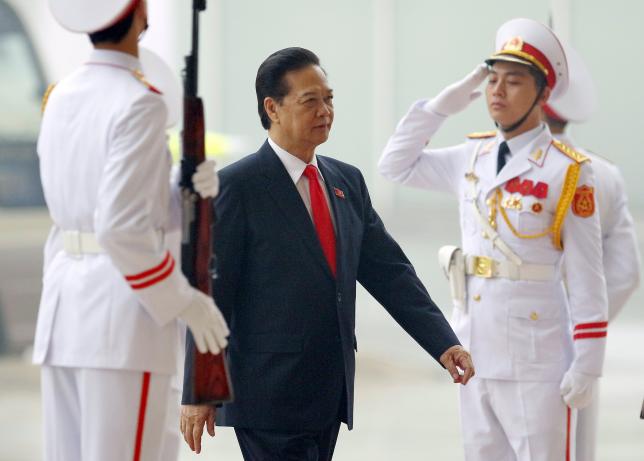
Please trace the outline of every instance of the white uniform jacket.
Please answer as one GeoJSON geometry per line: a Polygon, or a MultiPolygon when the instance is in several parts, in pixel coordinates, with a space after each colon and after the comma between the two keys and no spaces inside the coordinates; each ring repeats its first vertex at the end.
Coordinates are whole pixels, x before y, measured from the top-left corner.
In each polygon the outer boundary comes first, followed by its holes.
{"type": "Polygon", "coordinates": [[[43,288],[34,347],[34,362],[58,366],[89,367],[141,370],[168,374],[176,372],[179,326],[176,317],[192,300],[193,292],[164,240],[164,235],[181,213],[170,212],[171,191],[169,178],[171,162],[165,139],[166,108],[157,90],[132,72],[141,66],[136,58],[120,52],[95,50],[85,64],[55,87],[45,109],[38,145],[42,180],[46,200],[54,226],[46,244],[43,288]],[[94,234],[105,253],[73,255],[62,250],[62,234],[76,231],[94,234]]]}
{"type": "Polygon", "coordinates": [[[603,262],[606,281],[609,306],[609,322],[614,320],[632,294],[639,285],[640,279],[640,260],[639,249],[633,219],[628,207],[628,200],[624,180],[617,166],[604,158],[591,152],[578,148],[573,140],[565,135],[554,135],[560,140],[589,156],[592,160],[593,169],[595,173],[596,196],[599,208],[603,245],[603,262]]]}
{"type": "MultiPolygon", "coordinates": [[[[554,279],[548,281],[516,280],[467,276],[465,309],[454,309],[453,326],[464,346],[470,350],[480,378],[534,381],[558,381],[571,365],[579,372],[597,376],[601,374],[604,356],[607,314],[606,288],[603,274],[600,226],[598,212],[584,218],[568,211],[562,229],[563,251],[556,249],[550,236],[531,239],[517,238],[498,211],[496,218],[499,235],[525,264],[548,265],[555,267],[554,279]],[[564,270],[567,275],[568,296],[562,285],[564,270]]],[[[386,178],[402,184],[453,193],[459,200],[463,252],[467,254],[489,257],[501,262],[508,259],[483,235],[483,227],[472,206],[474,200],[486,216],[492,199],[500,189],[502,196],[501,205],[515,231],[522,234],[539,234],[551,226],[568,167],[575,161],[552,145],[552,137],[547,127],[543,126],[524,134],[518,150],[511,145],[512,157],[497,177],[496,170],[498,145],[504,140],[498,135],[482,139],[471,139],[460,145],[441,149],[424,149],[428,141],[445,119],[425,107],[425,101],[418,101],[400,122],[386,147],[379,164],[379,170],[386,178]],[[467,177],[473,155],[477,149],[475,191],[467,177]]],[[[593,173],[588,161],[581,164],[578,184],[593,188],[593,173]]]]}

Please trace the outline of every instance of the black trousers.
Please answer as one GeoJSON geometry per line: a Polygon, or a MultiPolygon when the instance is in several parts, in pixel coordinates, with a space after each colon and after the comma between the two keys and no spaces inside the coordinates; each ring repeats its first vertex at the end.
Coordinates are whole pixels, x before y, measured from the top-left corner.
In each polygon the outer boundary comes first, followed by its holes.
{"type": "Polygon", "coordinates": [[[286,432],[235,428],[235,433],[245,461],[331,461],[337,439],[340,426],[339,420],[332,423],[321,431],[286,432]]]}

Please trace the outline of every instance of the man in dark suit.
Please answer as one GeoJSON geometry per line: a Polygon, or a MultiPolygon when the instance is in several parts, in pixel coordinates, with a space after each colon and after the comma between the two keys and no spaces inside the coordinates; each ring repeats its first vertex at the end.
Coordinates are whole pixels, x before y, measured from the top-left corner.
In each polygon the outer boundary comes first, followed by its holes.
{"type": "MultiPolygon", "coordinates": [[[[448,369],[454,381],[465,385],[474,372],[469,353],[464,350],[439,309],[434,304],[402,250],[385,229],[371,203],[364,179],[358,169],[334,159],[315,155],[315,148],[327,140],[333,120],[333,92],[315,54],[302,48],[288,48],[272,54],[261,64],[256,79],[258,109],[263,127],[268,130],[268,139],[258,151],[220,171],[221,188],[216,203],[215,251],[218,277],[213,282],[214,297],[231,329],[227,354],[236,400],[217,409],[217,424],[234,427],[245,460],[331,460],[341,420],[352,428],[355,364],[355,282],[359,282],[383,305],[397,322],[428,352],[448,369]]],[[[182,414],[182,434],[193,450],[199,452],[204,424],[213,436],[215,407],[196,400],[191,385],[194,345],[188,340],[182,414]]]]}

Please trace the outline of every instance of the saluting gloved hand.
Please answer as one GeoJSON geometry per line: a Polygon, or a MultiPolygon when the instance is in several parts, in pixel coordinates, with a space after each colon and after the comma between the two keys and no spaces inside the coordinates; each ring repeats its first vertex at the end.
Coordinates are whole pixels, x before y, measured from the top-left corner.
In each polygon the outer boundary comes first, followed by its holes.
{"type": "Polygon", "coordinates": [[[465,109],[469,104],[480,96],[482,92],[475,89],[482,83],[489,73],[488,65],[481,63],[471,73],[461,80],[448,86],[435,97],[429,101],[427,107],[439,115],[447,116],[455,114],[465,109]]]}
{"type": "Polygon", "coordinates": [[[179,316],[187,325],[191,329],[195,344],[199,352],[204,353],[209,352],[213,354],[217,354],[227,346],[227,339],[229,332],[225,319],[210,297],[195,289],[194,290],[194,296],[192,301],[189,305],[179,316]]]}
{"type": "Polygon", "coordinates": [[[565,403],[571,408],[581,409],[587,406],[592,402],[593,396],[596,391],[597,381],[597,377],[582,373],[569,369],[565,374],[562,380],[560,387],[561,394],[565,403]]]}
{"type": "Polygon", "coordinates": [[[219,189],[219,180],[216,168],[216,162],[213,160],[206,160],[198,165],[195,173],[193,174],[192,179],[195,191],[203,198],[213,197],[213,198],[217,196],[219,189]]]}

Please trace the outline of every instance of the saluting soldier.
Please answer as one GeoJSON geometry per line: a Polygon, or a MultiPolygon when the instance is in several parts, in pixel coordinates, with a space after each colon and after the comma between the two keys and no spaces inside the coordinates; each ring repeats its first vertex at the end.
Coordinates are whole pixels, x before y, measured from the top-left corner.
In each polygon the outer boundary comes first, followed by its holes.
{"type": "MultiPolygon", "coordinates": [[[[48,93],[38,144],[43,187],[53,226],[45,247],[44,281],[34,348],[34,362],[41,365],[45,460],[160,460],[172,377],[177,371],[181,319],[191,328],[199,350],[217,353],[226,345],[227,325],[212,300],[189,285],[163,236],[178,226],[178,210],[171,210],[170,157],[164,140],[168,111],[159,90],[143,75],[138,57],[138,37],[147,27],[146,0],[49,0],[53,16],[68,30],[88,34],[95,48],[85,63],[48,93]]],[[[218,179],[212,163],[203,162],[192,180],[201,196],[215,196],[218,179]]]]}
{"type": "MultiPolygon", "coordinates": [[[[569,45],[564,46],[568,62],[570,81],[570,89],[559,98],[550,100],[543,107],[545,119],[554,137],[567,144],[591,158],[595,175],[596,195],[602,233],[603,264],[607,286],[609,323],[615,319],[639,284],[640,276],[640,263],[639,252],[633,219],[628,207],[628,201],[624,181],[617,165],[596,154],[581,148],[571,137],[567,129],[569,122],[580,123],[587,121],[592,115],[596,105],[596,97],[595,88],[591,74],[577,51],[569,45]]],[[[579,412],[577,420],[576,459],[580,461],[596,461],[597,422],[599,402],[599,389],[596,389],[591,404],[579,412]]]]}
{"type": "Polygon", "coordinates": [[[603,273],[599,215],[595,202],[593,171],[588,157],[555,140],[541,118],[541,107],[550,97],[564,94],[569,84],[565,52],[555,34],[545,26],[530,19],[512,19],[497,30],[495,53],[464,79],[448,87],[431,100],[417,101],[397,126],[384,151],[379,164],[380,173],[393,181],[421,188],[452,192],[458,198],[462,233],[462,248],[443,248],[439,255],[449,276],[455,304],[452,324],[463,344],[470,349],[478,372],[471,385],[461,389],[461,421],[467,460],[564,460],[570,453],[576,408],[587,406],[602,368],[606,338],[607,316],[606,286],[603,273]],[[476,90],[489,74],[486,91],[488,110],[499,131],[472,135],[462,144],[442,149],[424,148],[448,116],[464,110],[480,93],[476,90]],[[562,287],[565,272],[567,291],[562,287]]]}

